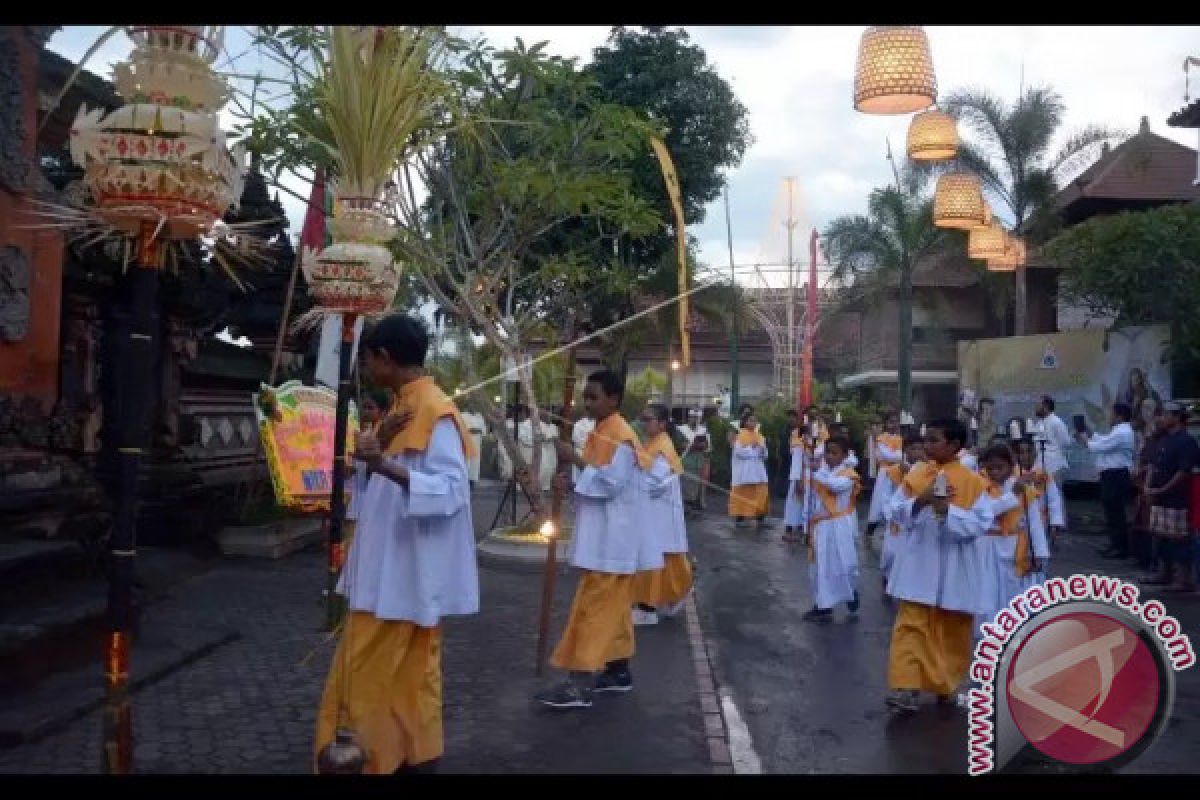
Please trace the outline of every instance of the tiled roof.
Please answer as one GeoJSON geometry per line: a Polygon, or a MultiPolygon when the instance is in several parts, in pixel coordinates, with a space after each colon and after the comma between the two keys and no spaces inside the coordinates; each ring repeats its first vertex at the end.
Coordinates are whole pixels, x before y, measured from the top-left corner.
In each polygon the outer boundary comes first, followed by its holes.
{"type": "Polygon", "coordinates": [[[1083,199],[1173,202],[1200,199],[1200,188],[1192,185],[1197,173],[1197,151],[1151,132],[1144,123],[1141,131],[1102,156],[1055,196],[1053,207],[1060,212],[1083,199]]]}

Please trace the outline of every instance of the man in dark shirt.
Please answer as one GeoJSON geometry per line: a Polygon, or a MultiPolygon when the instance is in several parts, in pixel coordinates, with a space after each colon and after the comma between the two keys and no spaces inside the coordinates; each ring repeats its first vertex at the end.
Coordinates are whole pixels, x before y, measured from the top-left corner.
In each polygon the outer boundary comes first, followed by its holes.
{"type": "Polygon", "coordinates": [[[1150,431],[1144,440],[1137,458],[1134,479],[1134,484],[1138,494],[1133,530],[1133,555],[1140,567],[1145,570],[1152,570],[1159,566],[1149,525],[1151,503],[1146,491],[1148,487],[1147,480],[1150,469],[1162,447],[1162,443],[1167,434],[1165,417],[1161,404],[1155,409],[1150,431]]]}
{"type": "Polygon", "coordinates": [[[1150,527],[1158,543],[1163,570],[1156,580],[1146,581],[1151,585],[1165,586],[1171,591],[1194,592],[1196,585],[1192,565],[1192,535],[1188,515],[1192,469],[1200,462],[1200,447],[1186,429],[1187,411],[1181,404],[1171,402],[1164,405],[1166,433],[1150,467],[1146,493],[1152,505],[1150,527]]]}

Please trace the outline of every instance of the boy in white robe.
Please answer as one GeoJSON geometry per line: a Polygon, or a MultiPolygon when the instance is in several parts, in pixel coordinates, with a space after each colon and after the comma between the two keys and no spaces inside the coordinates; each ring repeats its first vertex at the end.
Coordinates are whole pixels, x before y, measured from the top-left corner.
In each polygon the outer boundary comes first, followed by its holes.
{"type": "MultiPolygon", "coordinates": [[[[630,609],[633,604],[633,579],[641,564],[645,532],[636,522],[639,501],[636,477],[640,440],[618,411],[625,389],[620,377],[608,369],[590,375],[583,393],[585,410],[596,422],[580,456],[571,444],[558,443],[560,463],[572,463],[581,470],[573,491],[576,514],[569,562],[582,571],[566,626],[550,660],[553,666],[568,671],[567,680],[534,696],[538,702],[555,709],[591,708],[593,692],[628,692],[634,687],[629,662],[635,651],[634,630],[630,609]]],[[[565,479],[561,472],[556,481],[565,479]]]]}
{"type": "Polygon", "coordinates": [[[401,313],[380,319],[362,338],[371,382],[394,389],[393,407],[376,432],[360,433],[355,455],[371,472],[359,511],[357,532],[336,590],[346,596],[349,611],[325,688],[318,716],[315,752],[319,753],[334,737],[335,729],[345,727],[356,733],[367,755],[365,773],[430,772],[443,752],[441,654],[441,618],[479,612],[479,591],[467,459],[472,450],[469,432],[452,401],[423,372],[429,339],[422,322],[401,313]]]}
{"type": "Polygon", "coordinates": [[[895,559],[896,552],[904,540],[900,526],[892,521],[890,513],[890,503],[905,477],[912,468],[925,460],[924,449],[924,442],[917,434],[910,434],[904,441],[903,459],[901,463],[892,465],[881,471],[877,477],[873,491],[870,515],[878,514],[876,520],[882,523],[884,531],[880,551],[880,568],[882,575],[884,596],[888,598],[887,584],[895,559]]]}
{"type": "Polygon", "coordinates": [[[867,520],[866,536],[869,540],[876,527],[883,521],[882,512],[887,500],[897,484],[893,481],[886,482],[881,485],[878,479],[891,467],[901,464],[904,458],[904,440],[900,432],[899,415],[893,412],[884,416],[883,431],[872,437],[870,444],[870,459],[875,468],[871,476],[875,481],[872,490],[870,509],[867,520]]]}
{"type": "Polygon", "coordinates": [[[1044,579],[1042,564],[1049,555],[1045,529],[1039,512],[1032,504],[1027,482],[1019,480],[1014,474],[1015,459],[1007,444],[997,444],[988,448],[982,455],[983,468],[988,479],[988,493],[993,505],[994,520],[987,537],[995,549],[996,593],[991,599],[990,608],[977,619],[979,624],[991,622],[996,614],[1021,592],[1044,579]]]}
{"type": "Polygon", "coordinates": [[[810,621],[823,621],[831,618],[833,605],[844,602],[852,614],[857,612],[859,604],[857,585],[859,570],[856,542],[858,529],[856,502],[862,480],[854,470],[844,465],[850,444],[844,437],[834,436],[825,443],[824,463],[812,476],[815,499],[819,505],[815,509],[809,526],[809,574],[814,596],[814,606],[803,618],[810,621]]]}
{"type": "Polygon", "coordinates": [[[964,425],[954,418],[928,423],[925,445],[927,461],[909,471],[890,503],[890,519],[901,527],[904,541],[897,549],[887,591],[899,601],[889,653],[887,706],[900,713],[914,713],[921,690],[935,693],[942,703],[954,704],[971,660],[974,617],[988,609],[985,599],[995,592],[994,550],[985,537],[994,517],[983,478],[965,467],[957,457],[968,436],[964,425]]]}
{"type": "Polygon", "coordinates": [[[1042,467],[1036,466],[1037,456],[1035,444],[1031,439],[1021,439],[1016,444],[1016,452],[1019,476],[1030,486],[1033,502],[1042,518],[1043,523],[1049,530],[1051,542],[1066,531],[1067,523],[1064,500],[1061,488],[1042,467]]]}

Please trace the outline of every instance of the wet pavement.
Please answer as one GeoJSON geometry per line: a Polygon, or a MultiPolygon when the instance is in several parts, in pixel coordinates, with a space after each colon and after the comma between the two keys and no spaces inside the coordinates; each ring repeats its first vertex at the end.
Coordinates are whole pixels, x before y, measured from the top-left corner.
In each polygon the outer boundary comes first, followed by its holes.
{"type": "MultiPolygon", "coordinates": [[[[938,707],[927,697],[917,715],[895,719],[885,710],[886,668],[894,606],[884,599],[876,549],[860,544],[861,606],[856,618],[839,605],[831,623],[807,623],[799,617],[812,606],[804,547],[781,541],[781,524],[764,533],[735,529],[727,518],[707,514],[689,525],[690,543],[698,563],[697,601],[705,633],[717,654],[715,672],[719,687],[730,692],[746,724],[750,739],[766,773],[966,773],[966,710],[938,707]]],[[[1194,773],[1200,738],[1200,667],[1177,674],[1177,698],[1168,727],[1150,750],[1122,771],[1132,773],[1194,773]]],[[[1138,573],[1126,562],[1102,561],[1096,554],[1101,536],[1072,535],[1051,563],[1051,574],[1067,574],[1087,570],[1131,579],[1138,573]]],[[[1195,644],[1200,644],[1200,597],[1160,596],[1195,644]]],[[[1089,510],[1080,515],[1087,525],[1089,510]]]]}

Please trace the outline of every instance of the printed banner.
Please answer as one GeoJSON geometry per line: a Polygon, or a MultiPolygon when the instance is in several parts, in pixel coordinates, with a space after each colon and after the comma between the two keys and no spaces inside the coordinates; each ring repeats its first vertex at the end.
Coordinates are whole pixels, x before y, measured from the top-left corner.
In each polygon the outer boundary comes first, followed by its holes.
{"type": "MultiPolygon", "coordinates": [[[[336,405],[336,393],[324,387],[310,387],[293,379],[276,388],[263,385],[253,400],[277,501],[281,507],[310,511],[329,510],[332,490],[332,475],[336,405]]],[[[359,427],[357,407],[351,400],[348,420],[347,451],[353,451],[355,435],[359,427]]],[[[351,481],[347,480],[346,488],[348,504],[351,481]]]]}
{"type": "MultiPolygon", "coordinates": [[[[1010,419],[1024,420],[1032,417],[1039,398],[1046,393],[1055,399],[1056,413],[1073,432],[1073,416],[1083,416],[1090,431],[1108,432],[1111,404],[1122,400],[1133,408],[1133,424],[1139,443],[1149,431],[1155,407],[1171,398],[1170,370],[1168,361],[1169,329],[1165,325],[1117,329],[1089,329],[1053,334],[959,342],[958,351],[960,397],[972,393],[980,399],[980,429],[1006,430],[1010,419]],[[991,399],[990,407],[982,400],[991,399]]],[[[1069,467],[1064,478],[1069,481],[1097,482],[1098,475],[1091,452],[1075,442],[1066,452],[1069,467]]]]}

